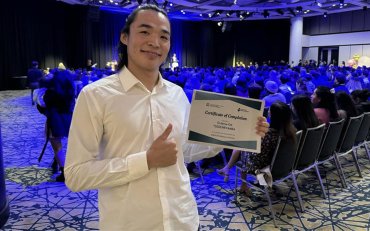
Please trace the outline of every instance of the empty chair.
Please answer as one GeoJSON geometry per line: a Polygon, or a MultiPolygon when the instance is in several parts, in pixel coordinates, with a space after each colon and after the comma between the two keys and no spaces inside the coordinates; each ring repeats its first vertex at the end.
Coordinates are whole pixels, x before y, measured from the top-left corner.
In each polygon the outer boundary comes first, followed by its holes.
{"type": "Polygon", "coordinates": [[[344,119],[341,119],[343,120],[332,122],[330,122],[324,134],[324,135],[320,148],[318,155],[317,162],[317,166],[318,166],[329,161],[334,159],[337,171],[341,181],[342,187],[345,187],[343,172],[341,168],[341,166],[336,155],[335,154],[336,148],[340,138],[340,135],[344,125],[344,119]]]}
{"type": "MultiPolygon", "coordinates": [[[[291,178],[293,182],[298,199],[301,211],[303,211],[303,207],[300,195],[295,176],[293,170],[298,149],[298,145],[302,135],[302,131],[296,132],[296,143],[293,143],[293,141],[286,141],[280,138],[279,137],[278,143],[273,156],[272,161],[270,165],[270,169],[272,177],[272,185],[277,184],[287,179],[291,178]]],[[[269,192],[269,186],[264,185],[262,189],[258,188],[264,192],[268,201],[271,214],[272,214],[273,220],[275,227],[277,227],[276,223],[275,212],[272,206],[272,203],[269,192]]],[[[235,185],[235,202],[238,203],[237,197],[238,175],[238,171],[244,171],[245,167],[242,161],[236,162],[235,185]]],[[[246,181],[245,179],[241,179],[242,181],[246,181]]]]}
{"type": "Polygon", "coordinates": [[[312,168],[315,168],[316,172],[321,188],[324,198],[326,198],[326,195],[321,178],[318,167],[316,164],[317,157],[319,152],[320,146],[325,130],[325,123],[313,128],[308,128],[305,132],[299,146],[299,150],[297,155],[293,177],[298,176],[299,174],[309,170],[312,168]]]}
{"type": "MultiPolygon", "coordinates": [[[[336,153],[337,156],[340,157],[348,154],[351,153],[355,162],[355,165],[357,169],[359,176],[362,177],[362,176],[356,153],[353,150],[354,143],[358,132],[364,115],[362,113],[362,115],[354,117],[350,117],[347,125],[344,129],[342,133],[344,137],[340,140],[336,153]]],[[[344,174],[343,175],[343,179],[346,186],[347,186],[346,181],[344,174]]]]}

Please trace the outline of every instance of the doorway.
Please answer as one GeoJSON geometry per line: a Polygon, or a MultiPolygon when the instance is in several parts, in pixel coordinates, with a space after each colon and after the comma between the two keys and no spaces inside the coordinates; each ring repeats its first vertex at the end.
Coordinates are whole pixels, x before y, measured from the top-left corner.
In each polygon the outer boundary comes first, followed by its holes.
{"type": "Polygon", "coordinates": [[[338,65],[339,51],[339,47],[319,47],[319,55],[318,59],[320,64],[325,64],[329,65],[332,64],[336,66],[338,65]]]}

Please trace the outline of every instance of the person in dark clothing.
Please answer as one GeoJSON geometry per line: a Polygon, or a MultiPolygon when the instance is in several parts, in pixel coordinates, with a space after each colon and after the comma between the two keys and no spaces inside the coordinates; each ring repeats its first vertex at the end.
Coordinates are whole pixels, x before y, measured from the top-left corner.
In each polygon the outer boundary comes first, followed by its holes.
{"type": "Polygon", "coordinates": [[[32,67],[28,70],[27,77],[27,85],[31,90],[31,97],[32,105],[34,105],[35,104],[33,100],[33,94],[35,89],[39,88],[39,81],[43,76],[42,70],[38,69],[38,62],[36,61],[32,61],[32,67]]]}
{"type": "Polygon", "coordinates": [[[339,117],[346,120],[350,118],[358,115],[358,111],[352,98],[347,93],[343,91],[340,91],[335,93],[337,105],[338,107],[338,113],[339,117]]]}
{"type": "Polygon", "coordinates": [[[54,156],[61,170],[61,174],[57,176],[56,181],[60,182],[64,182],[64,167],[65,157],[62,151],[62,144],[61,139],[64,137],[68,137],[69,130],[71,122],[75,99],[74,96],[74,85],[73,81],[72,76],[69,71],[63,70],[59,70],[54,73],[54,77],[50,79],[44,97],[46,107],[44,111],[47,118],[47,122],[46,129],[48,135],[54,152],[54,156]]]}
{"type": "Polygon", "coordinates": [[[357,110],[360,114],[366,112],[370,112],[370,101],[368,101],[369,95],[370,97],[370,92],[366,89],[364,90],[355,90],[351,92],[351,96],[355,104],[357,110]]]}

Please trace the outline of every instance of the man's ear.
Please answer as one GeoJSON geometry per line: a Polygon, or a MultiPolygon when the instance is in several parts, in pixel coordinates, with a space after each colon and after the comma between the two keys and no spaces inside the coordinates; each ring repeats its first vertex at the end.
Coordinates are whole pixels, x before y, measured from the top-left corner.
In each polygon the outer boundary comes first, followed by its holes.
{"type": "Polygon", "coordinates": [[[120,37],[120,41],[124,44],[127,45],[128,35],[125,33],[121,33],[120,37]]]}

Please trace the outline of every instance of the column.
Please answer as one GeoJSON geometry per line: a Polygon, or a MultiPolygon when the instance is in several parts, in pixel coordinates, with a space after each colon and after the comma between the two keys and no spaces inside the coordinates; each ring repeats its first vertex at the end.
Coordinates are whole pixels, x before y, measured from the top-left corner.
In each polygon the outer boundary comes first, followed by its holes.
{"type": "Polygon", "coordinates": [[[290,36],[289,57],[289,64],[292,64],[292,61],[294,61],[294,65],[297,65],[300,59],[302,59],[302,44],[303,24],[303,19],[301,16],[298,16],[291,18],[290,36]]]}

